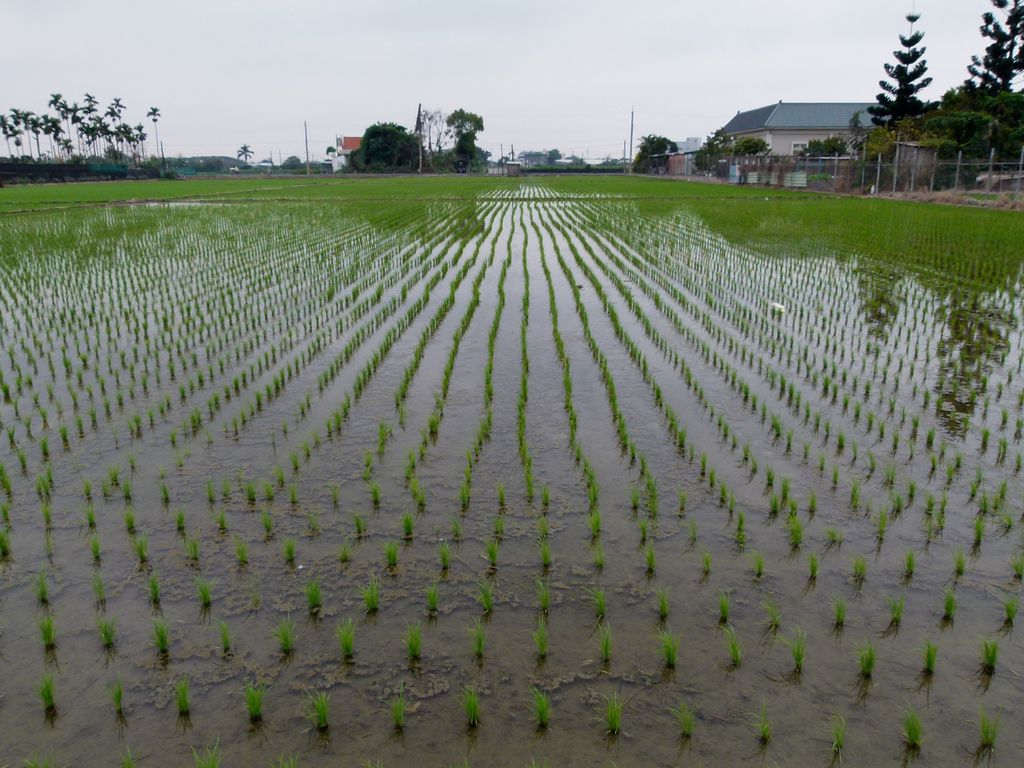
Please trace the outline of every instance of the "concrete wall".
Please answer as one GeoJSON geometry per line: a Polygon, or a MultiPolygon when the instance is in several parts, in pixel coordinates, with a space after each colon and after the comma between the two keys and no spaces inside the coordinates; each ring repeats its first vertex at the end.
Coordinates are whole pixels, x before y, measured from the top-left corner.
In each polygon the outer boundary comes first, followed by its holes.
{"type": "Polygon", "coordinates": [[[783,156],[789,156],[794,154],[794,144],[801,144],[805,145],[812,140],[823,140],[833,136],[839,136],[848,137],[850,132],[842,129],[826,130],[822,129],[806,130],[776,129],[766,129],[762,130],[735,134],[733,138],[751,137],[764,139],[769,145],[771,154],[783,156]]]}

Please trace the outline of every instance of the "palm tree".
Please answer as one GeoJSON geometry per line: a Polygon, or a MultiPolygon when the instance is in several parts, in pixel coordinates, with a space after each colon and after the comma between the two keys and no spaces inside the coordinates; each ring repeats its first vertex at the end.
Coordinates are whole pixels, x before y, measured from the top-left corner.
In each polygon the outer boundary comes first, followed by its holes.
{"type": "Polygon", "coordinates": [[[243,144],[240,148],[237,153],[237,157],[243,160],[244,163],[247,163],[248,161],[254,154],[249,145],[243,144]]]}
{"type": "Polygon", "coordinates": [[[156,145],[161,157],[161,165],[163,165],[163,156],[162,147],[160,143],[157,125],[158,120],[161,116],[161,113],[158,107],[153,106],[149,108],[146,116],[153,122],[156,145]]]}
{"type": "Polygon", "coordinates": [[[13,136],[13,131],[11,124],[6,116],[0,113],[0,133],[2,133],[6,144],[8,157],[11,157],[10,140],[13,136]]]}

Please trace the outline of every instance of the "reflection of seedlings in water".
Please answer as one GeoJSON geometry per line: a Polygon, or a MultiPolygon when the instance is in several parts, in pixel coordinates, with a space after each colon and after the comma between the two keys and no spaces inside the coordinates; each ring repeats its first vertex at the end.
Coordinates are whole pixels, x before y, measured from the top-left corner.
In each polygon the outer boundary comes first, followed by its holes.
{"type": "Polygon", "coordinates": [[[551,706],[550,697],[545,693],[536,687],[531,687],[530,691],[533,703],[533,713],[538,729],[544,729],[549,725],[551,710],[551,706]]]}

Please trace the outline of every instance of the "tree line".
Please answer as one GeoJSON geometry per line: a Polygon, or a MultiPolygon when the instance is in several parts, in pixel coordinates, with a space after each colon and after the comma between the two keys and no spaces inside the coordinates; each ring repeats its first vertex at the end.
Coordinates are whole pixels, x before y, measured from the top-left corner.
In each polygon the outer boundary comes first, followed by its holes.
{"type": "Polygon", "coordinates": [[[466,171],[485,165],[490,154],[476,146],[477,135],[484,131],[484,119],[478,114],[460,108],[446,114],[439,110],[420,110],[413,130],[392,122],[380,122],[368,127],[363,135],[360,148],[351,155],[352,169],[363,172],[412,172],[419,169],[421,157],[424,171],[466,171]]]}
{"type": "MultiPolygon", "coordinates": [[[[0,131],[5,142],[8,157],[14,160],[44,162],[71,162],[99,159],[110,161],[140,163],[147,155],[147,133],[142,121],[134,125],[125,117],[126,107],[121,97],[115,97],[105,108],[93,94],[85,93],[81,102],[68,100],[60,93],[52,93],[48,102],[49,111],[39,114],[27,109],[11,108],[5,113],[0,113],[0,131]]],[[[161,116],[160,108],[149,107],[145,117],[152,122],[159,152],[158,122],[161,116]]]]}

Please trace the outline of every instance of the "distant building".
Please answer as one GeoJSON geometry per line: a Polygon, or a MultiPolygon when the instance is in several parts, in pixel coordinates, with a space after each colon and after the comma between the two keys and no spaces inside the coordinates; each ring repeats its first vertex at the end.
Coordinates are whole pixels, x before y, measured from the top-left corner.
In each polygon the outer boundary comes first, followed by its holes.
{"type": "Polygon", "coordinates": [[[349,166],[351,161],[350,157],[353,152],[359,149],[361,142],[361,137],[342,136],[336,138],[337,151],[331,161],[332,171],[337,172],[349,166]]]}
{"type": "Polygon", "coordinates": [[[548,160],[549,155],[548,151],[522,151],[517,155],[517,160],[524,166],[529,167],[546,165],[548,160]]]}
{"type": "Polygon", "coordinates": [[[733,139],[746,138],[761,138],[769,145],[771,154],[782,156],[794,155],[805,149],[810,141],[827,139],[831,136],[850,137],[850,120],[859,112],[860,125],[867,129],[871,127],[870,115],[867,111],[871,104],[867,103],[788,103],[780,101],[776,104],[738,113],[724,126],[725,133],[733,139]]]}
{"type": "Polygon", "coordinates": [[[704,141],[699,137],[686,137],[688,138],[676,142],[678,148],[678,152],[683,153],[694,152],[700,149],[704,141]]]}

